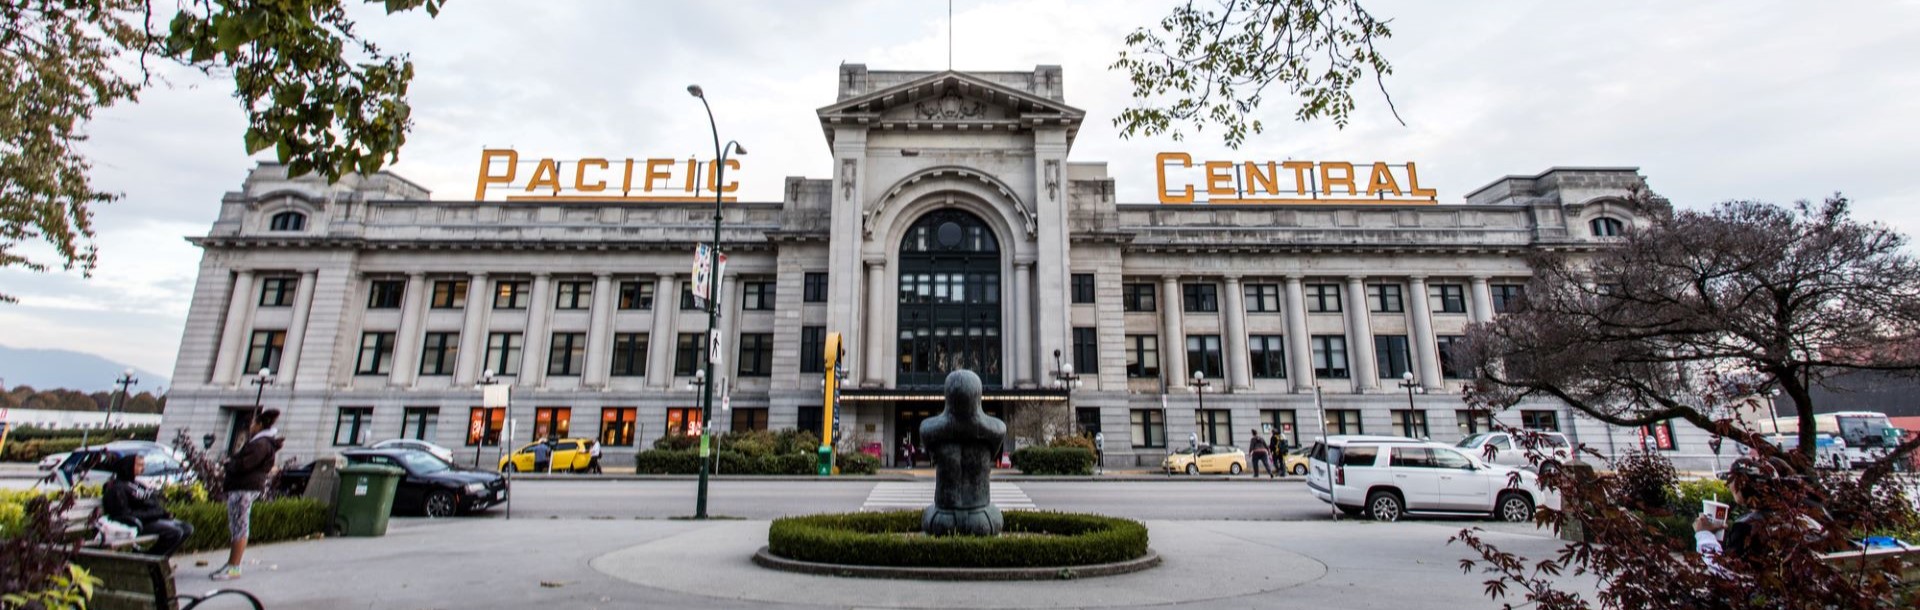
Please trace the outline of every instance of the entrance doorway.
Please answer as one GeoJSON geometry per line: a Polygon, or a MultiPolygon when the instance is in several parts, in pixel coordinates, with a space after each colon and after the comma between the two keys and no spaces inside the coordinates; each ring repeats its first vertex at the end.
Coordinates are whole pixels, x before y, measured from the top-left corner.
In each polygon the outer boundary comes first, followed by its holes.
{"type": "Polygon", "coordinates": [[[224,455],[232,455],[249,440],[249,432],[256,415],[261,409],[249,406],[244,407],[223,407],[229,421],[227,440],[224,455]]]}

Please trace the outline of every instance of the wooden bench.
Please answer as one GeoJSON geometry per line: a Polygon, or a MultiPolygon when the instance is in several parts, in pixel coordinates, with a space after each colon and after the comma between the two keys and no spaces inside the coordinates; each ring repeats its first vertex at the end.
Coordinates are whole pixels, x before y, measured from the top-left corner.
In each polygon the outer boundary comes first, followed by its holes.
{"type": "Polygon", "coordinates": [[[72,563],[85,569],[99,581],[88,607],[106,610],[189,610],[214,597],[233,595],[242,598],[256,610],[263,608],[259,600],[248,592],[236,590],[215,590],[199,596],[180,595],[175,592],[172,563],[165,557],[128,552],[158,541],[158,536],[148,535],[101,545],[96,540],[96,521],[101,518],[102,501],[97,498],[78,498],[59,518],[64,532],[70,537],[81,541],[82,545],[71,559],[72,563]]]}
{"type": "Polygon", "coordinates": [[[1891,548],[1843,551],[1821,555],[1821,560],[1843,572],[1856,573],[1871,569],[1879,569],[1891,562],[1899,580],[1898,594],[1906,602],[1920,602],[1920,546],[1905,549],[1891,548]]]}

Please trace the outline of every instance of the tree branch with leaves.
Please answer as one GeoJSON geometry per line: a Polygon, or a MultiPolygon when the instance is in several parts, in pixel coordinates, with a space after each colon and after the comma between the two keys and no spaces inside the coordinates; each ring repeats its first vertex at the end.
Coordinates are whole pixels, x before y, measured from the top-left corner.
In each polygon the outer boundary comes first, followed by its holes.
{"type": "Polygon", "coordinates": [[[1262,133],[1264,124],[1252,116],[1264,102],[1268,87],[1278,85],[1300,100],[1293,116],[1302,122],[1328,118],[1344,129],[1356,106],[1351,89],[1370,78],[1395,115],[1400,120],[1383,80],[1393,69],[1376,44],[1392,35],[1388,20],[1376,18],[1355,0],[1220,0],[1215,6],[1202,8],[1191,0],[1176,8],[1155,27],[1141,27],[1127,36],[1120,58],[1110,67],[1127,72],[1133,88],[1133,103],[1114,119],[1123,137],[1169,134],[1178,141],[1189,128],[1197,132],[1212,124],[1224,129],[1223,141],[1230,147],[1239,148],[1250,134],[1262,133]]]}
{"type": "MultiPolygon", "coordinates": [[[[318,173],[333,181],[352,172],[371,173],[397,160],[411,122],[406,96],[414,68],[404,55],[390,55],[357,33],[342,0],[198,0],[160,5],[156,0],[9,0],[0,4],[0,99],[7,103],[0,120],[0,268],[17,267],[41,273],[55,266],[88,274],[98,262],[92,207],[119,199],[119,195],[95,187],[90,160],[76,148],[96,111],[129,101],[156,84],[147,60],[160,58],[233,81],[235,94],[250,124],[241,141],[249,154],[271,149],[292,174],[318,173]],[[24,250],[48,248],[52,254],[35,258],[24,250]],[[164,31],[156,27],[156,15],[169,14],[164,31]]],[[[420,9],[436,16],[446,0],[377,0],[389,14],[420,9]]],[[[15,300],[0,290],[0,303],[15,300]]]]}

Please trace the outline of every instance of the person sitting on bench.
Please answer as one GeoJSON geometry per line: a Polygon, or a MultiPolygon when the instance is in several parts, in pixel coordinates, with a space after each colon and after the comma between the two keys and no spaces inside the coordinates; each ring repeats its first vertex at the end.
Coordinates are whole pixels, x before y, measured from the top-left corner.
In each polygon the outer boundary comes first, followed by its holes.
{"type": "Polygon", "coordinates": [[[141,535],[154,535],[159,538],[145,553],[160,556],[171,556],[193,532],[191,525],[174,519],[163,506],[158,492],[137,481],[137,477],[144,473],[145,461],[143,455],[118,456],[108,466],[114,476],[102,489],[102,509],[105,517],[116,522],[136,527],[141,535]]]}

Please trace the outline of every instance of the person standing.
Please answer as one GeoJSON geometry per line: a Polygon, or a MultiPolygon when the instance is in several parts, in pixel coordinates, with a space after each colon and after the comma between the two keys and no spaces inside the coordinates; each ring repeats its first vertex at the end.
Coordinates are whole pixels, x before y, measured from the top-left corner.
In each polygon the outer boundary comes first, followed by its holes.
{"type": "Polygon", "coordinates": [[[1286,458],[1289,448],[1279,430],[1275,428],[1270,434],[1268,445],[1272,454],[1274,470],[1281,476],[1286,476],[1290,474],[1287,469],[1286,458]]]}
{"type": "Polygon", "coordinates": [[[551,460],[552,450],[545,439],[541,439],[533,444],[529,449],[533,456],[534,461],[533,468],[533,472],[544,473],[549,471],[551,464],[551,460]]]}
{"type": "Polygon", "coordinates": [[[144,455],[121,456],[109,466],[114,476],[102,489],[102,511],[107,519],[136,528],[140,535],[157,535],[158,541],[146,550],[147,554],[170,557],[194,531],[191,525],[174,519],[161,504],[154,490],[139,482],[136,478],[144,473],[145,465],[144,455]]]}
{"type": "Polygon", "coordinates": [[[1252,476],[1258,478],[1262,466],[1268,470],[1269,478],[1274,476],[1271,459],[1266,442],[1260,436],[1258,430],[1251,430],[1250,434],[1249,451],[1249,459],[1252,476]]]}
{"type": "Polygon", "coordinates": [[[597,441],[588,441],[588,448],[590,459],[588,469],[590,473],[597,474],[602,473],[600,462],[602,455],[602,445],[597,441]]]}
{"type": "Polygon", "coordinates": [[[231,548],[226,565],[211,574],[212,579],[224,581],[240,578],[242,571],[241,567],[250,532],[250,515],[253,504],[265,491],[270,474],[276,465],[277,453],[285,443],[274,427],[281,413],[276,409],[268,409],[257,414],[249,428],[249,440],[227,460],[225,486],[231,548]]]}

